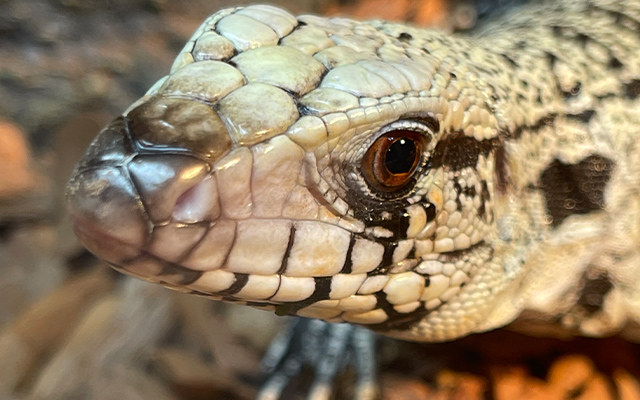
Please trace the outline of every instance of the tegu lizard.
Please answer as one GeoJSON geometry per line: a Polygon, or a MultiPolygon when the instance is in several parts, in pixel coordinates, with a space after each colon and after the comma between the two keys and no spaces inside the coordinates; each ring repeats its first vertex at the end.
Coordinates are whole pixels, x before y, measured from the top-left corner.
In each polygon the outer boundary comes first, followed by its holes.
{"type": "Polygon", "coordinates": [[[286,314],[361,325],[388,336],[415,341],[445,341],[511,324],[526,331],[550,330],[597,337],[617,333],[640,341],[640,41],[640,2],[629,0],[564,0],[525,6],[497,18],[470,36],[421,29],[396,23],[292,15],[272,6],[253,6],[223,10],[206,19],[180,53],[169,74],[99,134],[78,164],[68,187],[68,204],[78,237],[89,250],[119,271],[181,291],[286,314]]]}

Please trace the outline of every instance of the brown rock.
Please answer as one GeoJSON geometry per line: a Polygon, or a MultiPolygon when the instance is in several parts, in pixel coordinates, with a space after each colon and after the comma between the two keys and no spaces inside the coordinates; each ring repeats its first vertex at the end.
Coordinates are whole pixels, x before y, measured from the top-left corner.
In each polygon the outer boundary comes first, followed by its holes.
{"type": "Polygon", "coordinates": [[[580,390],[586,383],[592,379],[595,373],[593,362],[587,356],[580,354],[565,355],[553,362],[548,374],[548,380],[549,384],[559,391],[568,394],[580,390]]]}
{"type": "Polygon", "coordinates": [[[491,376],[494,383],[494,398],[497,400],[511,400],[515,399],[524,400],[559,400],[564,398],[562,392],[556,388],[547,385],[541,380],[530,375],[524,367],[519,366],[496,367],[491,369],[491,376]]]}
{"type": "Polygon", "coordinates": [[[434,393],[425,382],[409,377],[389,374],[382,383],[383,393],[383,398],[386,400],[413,400],[432,399],[434,394],[434,393]]]}
{"type": "Polygon", "coordinates": [[[618,389],[620,397],[620,400],[640,400],[640,383],[637,377],[635,377],[628,372],[624,370],[615,370],[612,375],[612,378],[618,389]]]}
{"type": "Polygon", "coordinates": [[[454,372],[448,371],[442,371],[438,373],[436,381],[438,389],[433,398],[436,400],[483,400],[487,384],[485,380],[478,376],[467,373],[454,372]]]}

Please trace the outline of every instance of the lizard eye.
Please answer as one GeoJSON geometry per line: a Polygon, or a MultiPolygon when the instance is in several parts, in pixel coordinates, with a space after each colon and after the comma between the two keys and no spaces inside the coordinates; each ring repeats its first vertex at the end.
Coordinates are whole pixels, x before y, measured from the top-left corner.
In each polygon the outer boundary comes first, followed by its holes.
{"type": "Polygon", "coordinates": [[[370,186],[385,192],[393,191],[401,188],[411,181],[421,162],[425,144],[424,136],[415,131],[407,130],[393,130],[377,138],[369,148],[362,159],[361,169],[365,179],[370,186]]]}

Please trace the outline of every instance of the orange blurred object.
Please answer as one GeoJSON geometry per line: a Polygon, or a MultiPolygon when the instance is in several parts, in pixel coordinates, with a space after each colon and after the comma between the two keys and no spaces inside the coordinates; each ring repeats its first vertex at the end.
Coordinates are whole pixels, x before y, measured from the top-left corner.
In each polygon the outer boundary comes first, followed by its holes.
{"type": "Polygon", "coordinates": [[[37,188],[40,183],[44,184],[43,180],[35,173],[31,167],[31,154],[28,143],[22,131],[15,124],[5,121],[0,121],[0,172],[0,198],[6,198],[23,195],[37,188]]]}
{"type": "Polygon", "coordinates": [[[325,11],[325,14],[331,16],[347,16],[351,18],[360,20],[381,19],[392,21],[408,21],[417,25],[424,26],[428,26],[445,27],[448,14],[447,4],[445,0],[427,0],[423,1],[409,0],[400,0],[391,2],[386,0],[361,0],[347,6],[330,5],[325,11]]]}

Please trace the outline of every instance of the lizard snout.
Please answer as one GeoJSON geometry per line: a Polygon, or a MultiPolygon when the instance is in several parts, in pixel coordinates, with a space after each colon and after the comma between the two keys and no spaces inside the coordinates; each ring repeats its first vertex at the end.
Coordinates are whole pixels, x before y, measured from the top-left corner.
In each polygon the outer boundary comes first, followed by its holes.
{"type": "MultiPolygon", "coordinates": [[[[227,131],[219,123],[214,111],[198,102],[179,99],[152,98],[122,117],[115,118],[96,138],[78,165],[67,188],[67,202],[75,230],[82,243],[97,256],[126,269],[137,260],[147,257],[156,258],[158,263],[178,263],[203,235],[207,228],[218,219],[220,212],[218,189],[212,165],[229,151],[231,144],[227,131]],[[195,109],[201,119],[194,120],[184,116],[184,111],[195,109]]],[[[138,271],[137,275],[146,276],[145,272],[138,271]]]]}

